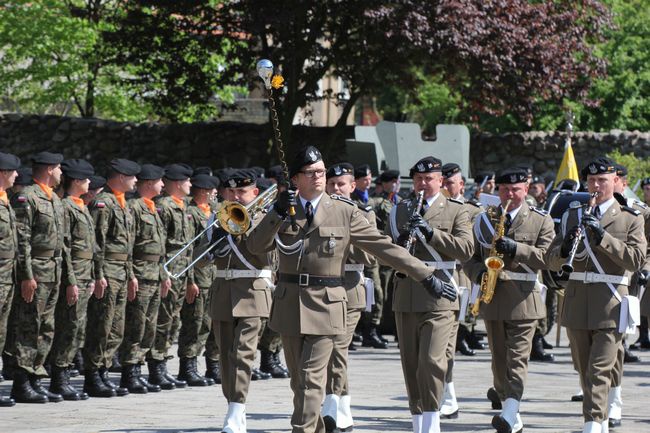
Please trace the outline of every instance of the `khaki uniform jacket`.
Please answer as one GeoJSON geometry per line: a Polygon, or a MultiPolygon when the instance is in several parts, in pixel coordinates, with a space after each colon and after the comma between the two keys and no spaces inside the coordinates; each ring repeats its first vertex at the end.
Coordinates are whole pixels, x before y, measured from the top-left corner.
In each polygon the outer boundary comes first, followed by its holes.
{"type": "Polygon", "coordinates": [[[66,220],[69,225],[66,230],[69,234],[69,240],[70,254],[72,267],[71,272],[64,272],[63,282],[65,286],[74,285],[78,285],[78,281],[88,281],[94,278],[93,264],[94,252],[96,248],[95,235],[93,221],[87,206],[82,209],[75,204],[71,199],[66,197],[62,200],[67,217],[66,220]],[[71,281],[70,277],[75,277],[71,281]]]}
{"type": "Polygon", "coordinates": [[[133,270],[136,278],[143,281],[158,282],[171,278],[163,269],[163,261],[165,257],[165,246],[166,236],[162,220],[157,212],[152,212],[141,198],[135,198],[128,201],[128,205],[131,210],[134,221],[133,270]]]}
{"type": "MultiPolygon", "coordinates": [[[[167,261],[189,242],[194,238],[194,227],[192,221],[192,217],[187,210],[187,199],[184,207],[179,206],[170,196],[165,195],[157,198],[155,202],[165,230],[166,236],[166,259],[167,261]]],[[[186,249],[185,253],[176,258],[175,263],[179,266],[185,267],[189,262],[192,256],[192,247],[186,249]],[[181,257],[187,259],[182,261],[181,257]]],[[[187,272],[188,284],[194,282],[194,271],[191,269],[187,272]]]]}
{"type": "MultiPolygon", "coordinates": [[[[13,196],[12,205],[16,215],[16,223],[18,235],[18,253],[17,280],[22,281],[34,278],[38,281],[46,283],[60,282],[63,262],[70,263],[69,252],[66,246],[66,215],[61,200],[56,194],[52,193],[52,198],[48,199],[47,195],[38,185],[34,184],[26,187],[22,192],[13,196]]],[[[69,280],[74,280],[73,274],[69,280]]],[[[66,268],[71,270],[71,265],[66,268]]]]}
{"type": "MultiPolygon", "coordinates": [[[[467,211],[470,220],[470,224],[473,226],[478,215],[483,212],[483,210],[480,203],[476,201],[470,201],[464,200],[465,204],[464,206],[467,211]]],[[[465,287],[471,290],[474,283],[464,270],[463,263],[457,264],[458,280],[458,285],[461,287],[465,287]]]]}
{"type": "MultiPolygon", "coordinates": [[[[596,257],[606,274],[631,277],[634,272],[642,267],[646,255],[647,243],[644,233],[644,221],[640,213],[630,208],[622,207],[618,202],[614,202],[600,219],[601,225],[606,232],[599,246],[590,244],[596,257]]],[[[620,305],[606,283],[586,283],[569,279],[565,292],[564,307],[561,313],[561,323],[568,328],[593,330],[597,329],[618,328],[620,305]]],[[[561,257],[561,247],[565,232],[579,224],[578,209],[568,209],[563,216],[563,230],[558,235],[548,251],[548,262],[553,270],[559,271],[566,258],[561,257]]],[[[575,272],[598,272],[597,268],[585,252],[584,243],[578,249],[573,265],[575,272]]],[[[616,290],[623,296],[628,294],[628,285],[615,285],[616,290]]]]}
{"type": "MultiPolygon", "coordinates": [[[[515,257],[504,256],[504,270],[519,273],[527,273],[526,269],[520,265],[525,264],[534,272],[548,268],[545,258],[546,253],[554,237],[554,225],[551,217],[540,210],[523,204],[505,235],[517,242],[517,247],[515,257]]],[[[539,286],[533,281],[521,281],[509,280],[502,270],[496,285],[494,296],[490,304],[480,303],[480,313],[484,320],[516,320],[539,319],[546,316],[545,306],[541,299],[539,286]]],[[[481,272],[485,270],[484,260],[489,256],[492,240],[492,236],[482,217],[478,216],[475,222],[483,238],[487,245],[483,245],[476,239],[476,250],[473,257],[464,267],[471,280],[480,283],[478,279],[481,272]]],[[[498,214],[491,222],[492,227],[496,227],[499,220],[498,214]]]]}
{"type": "MultiPolygon", "coordinates": [[[[347,305],[348,309],[365,309],[366,305],[366,289],[364,283],[364,276],[363,272],[350,271],[346,271],[344,283],[348,300],[347,305]]],[[[372,266],[377,264],[375,258],[356,247],[350,247],[350,255],[346,264],[360,264],[366,266],[372,266]]],[[[357,205],[366,216],[370,223],[376,227],[376,221],[374,213],[365,206],[357,203],[357,205]]]]}
{"type": "MultiPolygon", "coordinates": [[[[382,262],[404,273],[413,276],[415,280],[424,280],[432,271],[401,247],[394,245],[388,237],[380,234],[353,202],[341,199],[335,199],[323,193],[311,225],[307,226],[304,210],[299,203],[296,210],[297,231],[293,229],[289,221],[285,221],[274,211],[270,211],[252,232],[246,243],[252,252],[259,254],[279,248],[279,273],[284,274],[305,274],[328,277],[342,277],[344,266],[352,245],[376,257],[382,262]],[[283,245],[288,246],[303,242],[302,247],[292,254],[275,240],[276,233],[283,245]]],[[[346,332],[346,308],[347,296],[344,286],[329,287],[312,285],[301,286],[296,283],[285,283],[280,281],[275,289],[270,325],[275,330],[283,335],[298,336],[302,334],[317,335],[340,335],[346,332]]]]}
{"type": "MultiPolygon", "coordinates": [[[[432,237],[428,244],[441,256],[442,261],[454,261],[465,262],[471,258],[474,251],[474,243],[469,216],[466,208],[462,202],[455,200],[450,200],[441,193],[426,211],[423,218],[434,230],[432,237]]],[[[393,310],[397,312],[420,312],[450,310],[459,310],[459,300],[452,302],[443,298],[436,298],[426,291],[418,281],[398,275],[395,281],[395,285],[393,301],[393,310]]],[[[400,234],[408,229],[408,222],[414,211],[415,200],[402,200],[395,209],[395,223],[392,215],[388,230],[395,241],[400,234]]],[[[415,243],[414,256],[424,262],[436,261],[418,239],[415,243]]],[[[443,270],[435,270],[435,276],[445,281],[451,280],[443,270]]],[[[458,285],[458,273],[455,268],[448,270],[458,285]]]]}
{"type": "Polygon", "coordinates": [[[11,205],[0,200],[0,283],[5,284],[11,284],[14,282],[16,259],[16,252],[18,244],[16,226],[16,217],[11,205]]]}
{"type": "MultiPolygon", "coordinates": [[[[215,278],[212,287],[212,295],[210,303],[211,317],[217,321],[231,321],[235,318],[242,317],[269,317],[272,299],[271,294],[273,283],[270,279],[260,278],[237,278],[233,279],[215,278]]],[[[248,232],[243,235],[230,237],[235,246],[248,263],[258,270],[271,269],[272,261],[272,254],[267,252],[253,253],[246,242],[250,234],[263,218],[263,214],[258,213],[254,218],[248,232]]],[[[226,238],[214,249],[215,263],[218,270],[250,270],[240,259],[226,238]]]]}

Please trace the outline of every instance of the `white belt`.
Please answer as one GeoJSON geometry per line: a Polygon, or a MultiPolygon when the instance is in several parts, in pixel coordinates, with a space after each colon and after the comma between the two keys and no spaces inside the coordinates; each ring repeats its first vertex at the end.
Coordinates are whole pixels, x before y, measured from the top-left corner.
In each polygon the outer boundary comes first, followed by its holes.
{"type": "Polygon", "coordinates": [[[526,273],[513,272],[505,270],[506,271],[502,271],[500,277],[507,277],[505,278],[499,278],[503,280],[520,281],[524,281],[533,282],[537,280],[537,274],[524,272],[526,273]]]}
{"type": "Polygon", "coordinates": [[[345,272],[363,272],[364,270],[364,265],[362,264],[345,264],[344,269],[345,272]]]}
{"type": "Polygon", "coordinates": [[[247,278],[270,278],[273,276],[273,272],[269,269],[257,270],[243,270],[230,269],[226,270],[218,270],[214,273],[216,278],[222,278],[228,280],[232,279],[247,278]]]}
{"type": "Polygon", "coordinates": [[[572,272],[569,277],[570,280],[580,281],[584,283],[607,283],[621,285],[629,285],[629,281],[628,277],[618,275],[602,274],[594,272],[572,272]]]}
{"type": "Polygon", "coordinates": [[[452,270],[456,268],[456,261],[425,261],[423,262],[427,267],[432,267],[437,270],[452,270]]]}

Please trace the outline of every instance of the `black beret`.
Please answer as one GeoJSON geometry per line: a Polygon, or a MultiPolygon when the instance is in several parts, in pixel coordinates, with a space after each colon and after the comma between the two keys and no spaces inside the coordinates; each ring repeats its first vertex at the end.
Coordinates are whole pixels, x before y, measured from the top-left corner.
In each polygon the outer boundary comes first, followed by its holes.
{"type": "Polygon", "coordinates": [[[475,183],[483,183],[484,179],[487,183],[487,181],[494,180],[495,178],[495,172],[491,171],[484,171],[476,174],[474,178],[475,183]]]}
{"type": "Polygon", "coordinates": [[[155,180],[160,179],[165,176],[165,171],[162,167],[152,164],[143,164],[139,173],[136,177],[140,180],[155,180]]]}
{"type": "Polygon", "coordinates": [[[21,162],[20,158],[12,154],[0,152],[0,170],[11,171],[20,169],[21,162]]]}
{"type": "Polygon", "coordinates": [[[515,167],[512,168],[504,169],[497,175],[495,180],[497,184],[514,184],[518,183],[527,182],[528,178],[528,173],[526,169],[515,167]]]}
{"type": "Polygon", "coordinates": [[[289,176],[292,177],[299,173],[302,168],[307,165],[310,165],[322,160],[322,156],[319,150],[313,146],[307,146],[297,152],[294,158],[289,166],[289,176]]]}
{"type": "Polygon", "coordinates": [[[61,163],[64,158],[62,154],[44,151],[36,154],[31,157],[32,164],[49,165],[57,165],[61,163]]]}
{"type": "Polygon", "coordinates": [[[448,178],[456,174],[461,172],[461,169],[459,165],[455,163],[447,163],[442,166],[442,173],[443,177],[448,178]]]}
{"type": "Polygon", "coordinates": [[[535,175],[532,177],[531,184],[536,184],[540,183],[542,184],[546,184],[546,182],[544,178],[538,175],[535,175]]]}
{"type": "Polygon", "coordinates": [[[346,162],[342,162],[333,165],[328,168],[326,175],[327,179],[340,176],[347,174],[354,175],[354,168],[352,164],[346,162]]]}
{"type": "Polygon", "coordinates": [[[621,164],[616,163],[615,166],[616,170],[616,174],[620,177],[624,177],[628,175],[628,172],[627,167],[621,164]]]}
{"type": "Polygon", "coordinates": [[[560,190],[564,190],[575,191],[579,185],[578,182],[573,179],[564,179],[557,183],[556,189],[560,190]]]}
{"type": "Polygon", "coordinates": [[[422,173],[441,172],[442,162],[438,159],[431,156],[428,156],[421,159],[410,169],[409,173],[409,177],[413,178],[415,173],[422,173]]]}
{"type": "Polygon", "coordinates": [[[224,185],[229,176],[229,172],[232,171],[232,168],[221,168],[223,169],[218,169],[214,171],[214,176],[215,176],[219,179],[221,186],[225,186],[224,185]]]}
{"type": "Polygon", "coordinates": [[[257,178],[261,178],[265,176],[265,172],[264,168],[257,166],[252,166],[254,167],[250,167],[249,170],[254,172],[255,173],[257,178]]]}
{"type": "Polygon", "coordinates": [[[586,165],[581,171],[581,175],[586,178],[589,175],[603,174],[616,173],[617,170],[614,161],[609,158],[605,157],[598,157],[593,160],[586,165]]]}
{"type": "Polygon", "coordinates": [[[195,174],[190,180],[193,188],[209,189],[213,189],[218,188],[219,184],[219,180],[217,177],[206,174],[195,174]]]}
{"type": "Polygon", "coordinates": [[[384,170],[379,177],[379,182],[387,182],[391,181],[396,180],[400,177],[400,172],[397,170],[384,170]]]}
{"type": "Polygon", "coordinates": [[[258,178],[256,184],[259,189],[261,193],[271,187],[274,183],[269,179],[265,178],[258,178]]]}
{"type": "Polygon", "coordinates": [[[193,172],[193,175],[205,174],[209,175],[213,175],[213,172],[211,168],[207,166],[199,166],[201,167],[196,167],[193,172]]]}
{"type": "Polygon", "coordinates": [[[283,169],[281,165],[276,165],[271,167],[270,167],[266,170],[265,177],[267,178],[282,179],[284,178],[283,169]]]}
{"type": "Polygon", "coordinates": [[[517,168],[525,170],[529,176],[533,174],[533,167],[527,164],[520,164],[515,167],[517,168]]]}
{"type": "Polygon", "coordinates": [[[233,188],[244,187],[256,184],[257,178],[256,174],[253,170],[241,169],[232,169],[228,174],[228,176],[223,183],[223,186],[233,188]]]}
{"type": "Polygon", "coordinates": [[[67,178],[76,179],[88,179],[94,175],[94,169],[92,165],[85,160],[81,159],[70,159],[62,162],[61,167],[63,173],[67,178]]]}
{"type": "Polygon", "coordinates": [[[642,179],[640,185],[641,183],[641,187],[643,187],[647,185],[650,185],[650,177],[645,177],[647,178],[642,179]]]}
{"type": "Polygon", "coordinates": [[[33,181],[32,176],[33,176],[33,172],[31,167],[21,167],[17,169],[18,175],[14,181],[14,185],[27,186],[32,185],[33,181]]]}
{"type": "Polygon", "coordinates": [[[140,171],[141,167],[137,163],[130,160],[119,158],[111,160],[109,164],[111,169],[114,171],[127,176],[133,176],[137,175],[140,171]]]}
{"type": "Polygon", "coordinates": [[[179,181],[188,179],[192,177],[193,172],[192,168],[188,165],[183,163],[179,163],[175,164],[171,164],[165,167],[165,173],[164,178],[175,181],[179,181]]]}
{"type": "Polygon", "coordinates": [[[95,190],[101,188],[105,186],[107,181],[104,177],[98,175],[94,175],[89,178],[90,180],[89,190],[95,190]]]}
{"type": "Polygon", "coordinates": [[[355,167],[354,171],[354,175],[355,179],[356,179],[372,175],[371,167],[367,164],[363,164],[356,167],[355,167]]]}

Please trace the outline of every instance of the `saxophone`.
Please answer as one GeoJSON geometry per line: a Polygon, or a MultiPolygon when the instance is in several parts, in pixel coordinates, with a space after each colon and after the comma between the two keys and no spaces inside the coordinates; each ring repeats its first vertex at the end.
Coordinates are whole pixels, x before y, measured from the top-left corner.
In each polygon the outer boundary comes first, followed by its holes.
{"type": "Polygon", "coordinates": [[[505,235],[505,226],[507,211],[511,201],[509,199],[506,204],[502,209],[501,215],[493,236],[489,255],[484,261],[487,271],[483,274],[480,286],[480,293],[471,309],[471,314],[476,317],[479,312],[479,307],[481,302],[488,304],[492,301],[494,294],[496,282],[500,273],[504,266],[503,255],[496,251],[496,241],[505,235]]]}

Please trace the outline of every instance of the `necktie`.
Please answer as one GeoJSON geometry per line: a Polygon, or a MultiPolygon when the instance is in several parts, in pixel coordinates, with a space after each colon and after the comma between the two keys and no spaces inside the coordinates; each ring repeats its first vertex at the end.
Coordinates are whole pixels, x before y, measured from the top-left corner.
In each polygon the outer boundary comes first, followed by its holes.
{"type": "Polygon", "coordinates": [[[311,202],[307,201],[305,205],[305,213],[307,221],[307,226],[311,225],[314,216],[313,212],[313,208],[311,202]]]}
{"type": "Polygon", "coordinates": [[[595,206],[593,211],[593,215],[598,219],[600,219],[601,215],[600,208],[599,206],[595,206]]]}
{"type": "Polygon", "coordinates": [[[512,218],[510,213],[506,214],[505,227],[505,233],[507,234],[511,225],[512,221],[512,218]]]}
{"type": "Polygon", "coordinates": [[[429,206],[427,202],[424,202],[421,208],[420,213],[421,216],[424,216],[429,206]]]}

